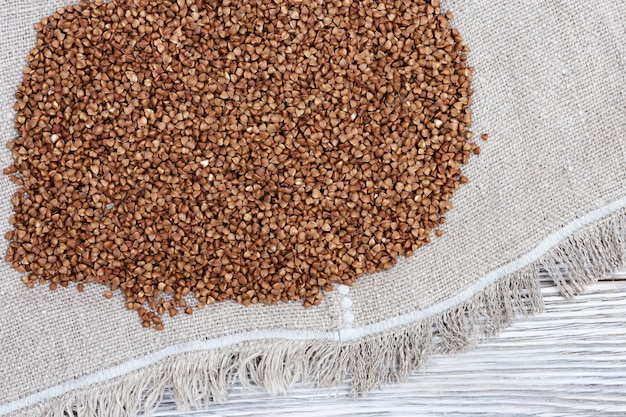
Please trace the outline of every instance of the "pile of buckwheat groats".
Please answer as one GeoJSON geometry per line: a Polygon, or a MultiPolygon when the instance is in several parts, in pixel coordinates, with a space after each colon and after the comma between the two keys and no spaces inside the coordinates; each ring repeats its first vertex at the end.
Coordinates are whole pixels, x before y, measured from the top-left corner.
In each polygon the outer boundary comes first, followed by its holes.
{"type": "Polygon", "coordinates": [[[47,282],[51,289],[76,281],[81,292],[84,283],[95,282],[108,286],[107,299],[118,289],[126,296],[127,308],[138,312],[144,326],[162,329],[161,314],[192,313],[190,293],[197,307],[231,298],[244,305],[304,299],[304,307],[318,305],[334,283],[351,284],[359,275],[392,267],[399,255],[411,256],[444,223],[452,195],[468,179],[461,175],[461,165],[481,149],[471,141],[471,68],[466,65],[466,48],[437,1],[215,0],[148,0],[95,2],[62,8],[36,25],[37,41],[29,56],[15,106],[18,137],[9,144],[16,162],[6,171],[20,187],[13,198],[14,212],[6,259],[22,274],[26,286],[47,282]]]}

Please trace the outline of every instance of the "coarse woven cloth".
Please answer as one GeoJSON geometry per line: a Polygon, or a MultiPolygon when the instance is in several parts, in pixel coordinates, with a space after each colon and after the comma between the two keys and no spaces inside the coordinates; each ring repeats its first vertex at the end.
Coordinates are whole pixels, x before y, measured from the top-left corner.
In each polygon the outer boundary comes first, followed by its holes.
{"type": "MultiPolygon", "coordinates": [[[[387,271],[360,277],[352,287],[326,293],[321,306],[304,310],[299,302],[244,307],[234,302],[217,303],[188,316],[164,317],[165,331],[143,330],[135,313],[127,311],[120,292],[110,300],[103,298],[103,287],[90,283],[80,295],[73,286],[52,292],[44,285],[28,290],[8,263],[0,262],[0,415],[7,415],[75,389],[89,388],[89,383],[107,381],[107,371],[115,368],[116,379],[140,369],[145,357],[146,363],[186,352],[228,346],[236,350],[239,342],[250,341],[324,340],[335,344],[357,341],[377,332],[393,332],[396,327],[442,313],[533,261],[577,229],[594,223],[626,207],[626,3],[622,0],[588,1],[558,0],[448,0],[441,7],[454,13],[453,23],[471,49],[467,59],[475,69],[473,80],[473,132],[489,132],[489,141],[479,143],[483,150],[462,169],[470,181],[453,196],[453,207],[442,230],[446,233],[387,271]]],[[[0,166],[8,167],[13,157],[4,144],[16,137],[13,106],[27,56],[35,41],[34,23],[68,3],[62,0],[0,0],[0,166]]],[[[3,234],[10,229],[11,199],[16,187],[5,175],[0,176],[0,229],[3,234]]],[[[0,238],[0,252],[4,255],[8,243],[0,238]]]]}

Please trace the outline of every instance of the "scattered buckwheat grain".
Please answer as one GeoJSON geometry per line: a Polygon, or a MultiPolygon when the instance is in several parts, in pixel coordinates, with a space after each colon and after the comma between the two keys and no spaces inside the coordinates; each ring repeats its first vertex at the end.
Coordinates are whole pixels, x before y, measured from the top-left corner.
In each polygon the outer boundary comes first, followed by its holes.
{"type": "Polygon", "coordinates": [[[231,299],[245,305],[303,300],[305,307],[317,305],[334,283],[351,284],[359,275],[389,268],[399,255],[409,255],[429,241],[451,207],[451,196],[466,179],[460,167],[481,150],[471,140],[471,68],[466,65],[466,48],[458,31],[450,27],[451,14],[442,15],[438,1],[271,0],[114,0],[108,3],[98,0],[61,9],[36,25],[37,41],[29,56],[15,106],[18,137],[8,144],[16,161],[6,171],[20,187],[13,197],[14,212],[6,259],[24,276],[24,284],[47,283],[51,289],[74,282],[106,285],[106,299],[118,291],[124,294],[127,308],[138,312],[143,326],[162,329],[161,314],[192,313],[191,299],[196,307],[231,299]]]}

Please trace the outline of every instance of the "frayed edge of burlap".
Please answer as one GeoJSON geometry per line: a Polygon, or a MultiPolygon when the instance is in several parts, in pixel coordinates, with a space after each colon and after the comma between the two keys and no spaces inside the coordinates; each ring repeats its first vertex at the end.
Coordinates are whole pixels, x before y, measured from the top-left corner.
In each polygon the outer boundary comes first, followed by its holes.
{"type": "Polygon", "coordinates": [[[18,412],[14,416],[77,417],[108,416],[112,417],[149,416],[158,406],[166,389],[171,390],[180,410],[208,408],[211,403],[226,402],[232,384],[236,380],[247,386],[255,385],[262,387],[272,394],[286,393],[295,383],[302,381],[322,387],[334,387],[349,381],[356,397],[383,385],[404,380],[434,353],[442,354],[458,352],[473,346],[485,337],[494,336],[518,318],[543,311],[544,305],[540,282],[540,268],[545,270],[564,296],[572,297],[583,292],[586,286],[613,273],[626,263],[626,210],[622,209],[578,231],[552,249],[538,261],[497,281],[461,304],[438,315],[407,326],[367,336],[351,342],[273,340],[251,341],[215,350],[180,354],[106,383],[75,391],[18,412]]]}

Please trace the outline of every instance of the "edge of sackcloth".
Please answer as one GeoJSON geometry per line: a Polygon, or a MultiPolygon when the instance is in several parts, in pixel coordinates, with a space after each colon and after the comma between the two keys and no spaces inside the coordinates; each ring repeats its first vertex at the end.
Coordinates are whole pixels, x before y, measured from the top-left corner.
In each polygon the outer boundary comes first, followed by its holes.
{"type": "Polygon", "coordinates": [[[586,286],[615,272],[626,264],[626,208],[621,208],[572,234],[535,262],[502,278],[459,304],[439,314],[417,322],[344,343],[324,340],[289,340],[279,339],[247,342],[219,349],[174,355],[158,363],[103,383],[76,390],[9,414],[12,417],[33,416],[59,417],[104,415],[113,417],[149,415],[158,407],[166,390],[171,390],[179,408],[183,410],[191,408],[201,409],[227,400],[234,379],[243,384],[263,387],[271,394],[286,393],[296,382],[303,381],[322,387],[332,387],[350,381],[353,395],[358,396],[385,384],[403,381],[434,353],[454,353],[474,346],[481,340],[495,335],[519,318],[543,311],[544,305],[540,282],[540,270],[546,271],[563,295],[570,298],[583,292],[586,286]]]}

